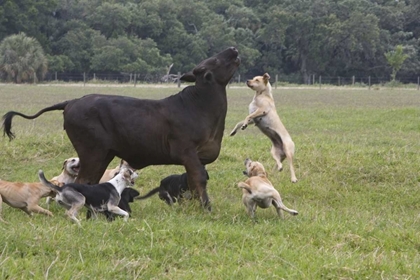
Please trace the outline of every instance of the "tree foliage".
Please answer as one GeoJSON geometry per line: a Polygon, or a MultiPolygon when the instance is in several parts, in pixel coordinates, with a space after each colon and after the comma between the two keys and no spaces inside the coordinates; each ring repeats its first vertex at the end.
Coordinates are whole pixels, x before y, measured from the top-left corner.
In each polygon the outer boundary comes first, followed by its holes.
{"type": "Polygon", "coordinates": [[[199,61],[229,46],[235,46],[239,49],[242,62],[239,72],[247,77],[265,72],[276,73],[306,82],[313,75],[336,76],[371,76],[384,77],[394,73],[385,54],[401,45],[409,57],[397,71],[403,75],[415,77],[420,73],[420,5],[418,0],[391,1],[341,0],[230,0],[156,0],[152,1],[136,0],[42,0],[38,1],[20,0],[4,0],[0,6],[0,39],[23,32],[39,41],[47,56],[51,71],[98,72],[140,72],[148,74],[164,75],[167,67],[173,63],[172,71],[187,72],[199,61]]]}
{"type": "Polygon", "coordinates": [[[0,75],[6,80],[18,83],[25,82],[36,82],[43,79],[47,71],[47,59],[41,46],[37,40],[27,36],[23,33],[6,37],[0,44],[0,75]]]}
{"type": "Polygon", "coordinates": [[[398,45],[395,49],[396,50],[385,53],[385,56],[388,62],[392,69],[392,71],[391,75],[392,81],[395,81],[397,72],[400,70],[404,62],[409,56],[403,52],[403,47],[402,45],[398,45]]]}

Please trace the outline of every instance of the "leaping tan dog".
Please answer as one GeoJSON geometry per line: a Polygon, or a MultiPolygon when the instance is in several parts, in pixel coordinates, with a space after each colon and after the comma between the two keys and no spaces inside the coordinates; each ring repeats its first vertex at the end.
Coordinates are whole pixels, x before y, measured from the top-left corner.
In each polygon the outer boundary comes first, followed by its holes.
{"type": "Polygon", "coordinates": [[[238,187],[242,188],[243,194],[242,199],[249,215],[254,218],[257,205],[261,208],[268,208],[272,205],[275,207],[278,215],[283,218],[283,214],[281,210],[285,211],[293,215],[298,215],[297,211],[286,207],[283,203],[279,192],[273,187],[272,183],[268,180],[266,172],[262,164],[259,162],[246,159],[245,161],[246,171],[243,173],[249,177],[245,182],[238,183],[238,187]]]}
{"type": "MultiPolygon", "coordinates": [[[[61,174],[52,178],[51,181],[54,181],[59,183],[59,185],[62,185],[70,183],[74,183],[77,177],[80,167],[80,162],[79,158],[75,157],[74,157],[66,159],[63,163],[63,165],[61,174]]],[[[46,201],[48,205],[51,201],[53,197],[47,197],[46,201]]]]}
{"type": "Polygon", "coordinates": [[[269,81],[270,77],[268,73],[266,73],[262,76],[257,76],[252,79],[247,81],[247,86],[256,92],[254,97],[249,106],[249,114],[244,121],[238,123],[232,131],[231,130],[230,136],[234,136],[239,128],[243,130],[246,129],[248,125],[253,123],[271,140],[272,144],[271,153],[277,164],[277,168],[280,172],[283,169],[282,162],[286,157],[288,159],[291,175],[291,180],[293,183],[297,182],[293,164],[295,145],[277,113],[272,93],[272,88],[269,81]]]}

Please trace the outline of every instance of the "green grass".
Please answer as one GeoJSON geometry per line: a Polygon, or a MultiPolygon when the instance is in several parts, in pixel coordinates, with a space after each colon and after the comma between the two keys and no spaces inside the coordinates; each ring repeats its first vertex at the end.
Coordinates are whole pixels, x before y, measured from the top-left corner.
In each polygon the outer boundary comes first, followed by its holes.
{"type": "MultiPolygon", "coordinates": [[[[282,173],[275,172],[268,139],[252,126],[232,137],[227,136],[235,124],[246,116],[253,93],[250,89],[232,87],[228,89],[229,108],[220,158],[208,166],[209,175],[208,190],[214,210],[207,214],[195,200],[170,208],[156,197],[132,203],[133,215],[126,224],[121,218],[109,224],[104,218],[90,221],[83,220],[81,229],[64,216],[64,210],[54,203],[49,207],[55,217],[36,215],[29,217],[22,211],[3,205],[2,216],[9,224],[0,223],[0,279],[277,279],[420,279],[420,92],[415,90],[391,89],[276,89],[274,93],[278,112],[296,144],[295,167],[299,182],[292,185],[287,163],[282,173]],[[281,194],[286,205],[299,211],[298,217],[285,214],[285,220],[277,219],[274,208],[257,210],[257,221],[253,222],[247,215],[241,201],[241,192],[235,185],[246,178],[242,174],[243,162],[246,157],[261,161],[269,172],[270,179],[281,194]]],[[[59,174],[63,159],[76,155],[62,128],[62,112],[49,112],[32,121],[16,117],[12,126],[17,138],[10,143],[6,137],[0,140],[0,178],[4,180],[35,182],[40,168],[50,177],[59,174]]],[[[0,115],[12,110],[30,114],[55,103],[90,93],[118,94],[157,99],[177,92],[178,88],[35,86],[0,85],[0,115]]],[[[152,166],[141,170],[135,187],[143,194],[157,185],[163,177],[184,171],[180,166],[152,166]]],[[[118,165],[116,158],[110,167],[118,165]]],[[[44,199],[40,205],[46,207],[44,199]]]]}

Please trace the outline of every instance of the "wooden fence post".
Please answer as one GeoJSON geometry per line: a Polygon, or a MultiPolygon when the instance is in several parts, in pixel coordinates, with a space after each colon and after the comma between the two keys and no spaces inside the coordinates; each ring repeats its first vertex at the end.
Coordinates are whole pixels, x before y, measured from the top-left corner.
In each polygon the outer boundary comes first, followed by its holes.
{"type": "Polygon", "coordinates": [[[84,71],[83,75],[83,79],[84,85],[85,87],[86,81],[86,75],[84,71]]]}
{"type": "Polygon", "coordinates": [[[136,87],[137,79],[137,75],[138,74],[134,73],[134,87],[136,87]]]}
{"type": "Polygon", "coordinates": [[[239,73],[238,75],[238,81],[237,81],[239,85],[241,82],[241,77],[239,73]]]}
{"type": "Polygon", "coordinates": [[[278,79],[278,74],[276,74],[275,77],[275,89],[277,89],[278,79]]]}
{"type": "Polygon", "coordinates": [[[181,73],[179,72],[176,74],[178,75],[177,78],[177,87],[180,88],[181,84],[181,79],[180,81],[181,73]]]}
{"type": "Polygon", "coordinates": [[[320,74],[319,79],[319,87],[321,90],[322,79],[320,74]]]}
{"type": "Polygon", "coordinates": [[[417,84],[417,90],[420,90],[420,77],[418,77],[417,84]]]}
{"type": "Polygon", "coordinates": [[[353,76],[352,79],[352,86],[356,85],[355,84],[355,76],[353,76]]]}
{"type": "Polygon", "coordinates": [[[57,72],[55,72],[55,80],[57,83],[57,72]]]}
{"type": "Polygon", "coordinates": [[[369,86],[368,88],[370,91],[371,87],[371,76],[369,76],[368,79],[368,84],[369,86]]]}
{"type": "Polygon", "coordinates": [[[340,83],[340,76],[338,76],[338,86],[342,85],[340,83]]]}

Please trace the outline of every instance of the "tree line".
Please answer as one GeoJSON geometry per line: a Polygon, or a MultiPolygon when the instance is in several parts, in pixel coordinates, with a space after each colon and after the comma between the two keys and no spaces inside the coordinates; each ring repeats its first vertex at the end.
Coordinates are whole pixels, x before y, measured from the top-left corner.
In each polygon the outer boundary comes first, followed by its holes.
{"type": "Polygon", "coordinates": [[[306,82],[314,75],[335,77],[364,76],[398,78],[399,75],[416,79],[420,72],[420,1],[416,0],[194,0],[40,0],[1,0],[0,12],[0,78],[17,82],[42,79],[47,72],[110,73],[141,73],[153,75],[166,75],[170,64],[172,73],[190,71],[199,61],[220,51],[229,46],[234,46],[239,49],[242,62],[239,72],[244,78],[265,72],[281,74],[291,81],[306,82]],[[26,71],[22,71],[22,65],[33,65],[26,71]],[[18,55],[32,51],[32,56],[18,55]]]}

